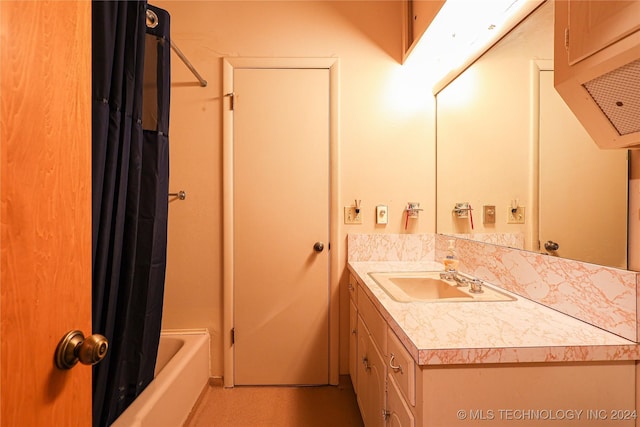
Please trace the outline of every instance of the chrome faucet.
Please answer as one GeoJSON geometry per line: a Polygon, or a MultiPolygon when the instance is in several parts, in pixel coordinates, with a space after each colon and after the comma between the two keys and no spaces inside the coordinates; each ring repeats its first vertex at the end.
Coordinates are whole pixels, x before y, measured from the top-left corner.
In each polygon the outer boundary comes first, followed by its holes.
{"type": "Polygon", "coordinates": [[[470,280],[465,277],[461,275],[455,270],[449,270],[443,273],[440,273],[440,278],[446,280],[452,280],[456,282],[456,286],[463,286],[470,280]]]}

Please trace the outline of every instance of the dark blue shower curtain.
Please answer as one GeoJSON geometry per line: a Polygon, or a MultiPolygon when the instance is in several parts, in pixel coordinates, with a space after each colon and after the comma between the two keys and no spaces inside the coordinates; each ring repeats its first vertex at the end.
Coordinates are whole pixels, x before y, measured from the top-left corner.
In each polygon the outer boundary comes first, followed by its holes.
{"type": "Polygon", "coordinates": [[[144,1],[93,1],[92,6],[93,99],[92,136],[93,289],[93,331],[107,336],[110,344],[108,355],[93,371],[93,426],[109,426],[153,379],[161,325],[166,259],[169,160],[168,149],[170,67],[169,16],[167,12],[149,5],[144,1]],[[146,8],[153,10],[159,19],[157,28],[146,28],[146,8]]]}

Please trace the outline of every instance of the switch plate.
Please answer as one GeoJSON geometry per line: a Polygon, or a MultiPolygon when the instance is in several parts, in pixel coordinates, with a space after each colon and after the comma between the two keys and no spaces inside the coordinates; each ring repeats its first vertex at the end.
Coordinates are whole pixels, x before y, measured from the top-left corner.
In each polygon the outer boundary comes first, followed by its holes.
{"type": "Polygon", "coordinates": [[[515,210],[510,207],[508,208],[507,219],[508,217],[507,223],[510,224],[524,224],[525,222],[525,208],[521,206],[518,206],[515,210]]]}
{"type": "Polygon", "coordinates": [[[495,218],[496,214],[494,205],[484,205],[483,208],[483,223],[486,224],[495,224],[495,218]]]}
{"type": "Polygon", "coordinates": [[[353,206],[345,206],[344,209],[344,223],[347,224],[362,224],[362,211],[361,208],[359,213],[356,213],[356,208],[353,206]]]}
{"type": "Polygon", "coordinates": [[[376,207],[376,223],[379,224],[387,224],[388,222],[388,210],[387,206],[383,205],[379,205],[377,206],[376,207]]]}

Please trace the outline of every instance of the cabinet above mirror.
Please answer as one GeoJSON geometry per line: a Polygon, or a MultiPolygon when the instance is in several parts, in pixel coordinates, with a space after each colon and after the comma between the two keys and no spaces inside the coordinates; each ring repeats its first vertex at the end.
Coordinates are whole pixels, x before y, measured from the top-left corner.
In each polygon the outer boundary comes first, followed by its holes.
{"type": "Polygon", "coordinates": [[[556,89],[598,146],[602,148],[640,147],[640,1],[604,1],[560,0],[555,2],[555,85],[556,89]]]}
{"type": "Polygon", "coordinates": [[[446,0],[403,0],[403,23],[402,46],[402,63],[405,61],[418,42],[438,13],[444,4],[446,0]]]}

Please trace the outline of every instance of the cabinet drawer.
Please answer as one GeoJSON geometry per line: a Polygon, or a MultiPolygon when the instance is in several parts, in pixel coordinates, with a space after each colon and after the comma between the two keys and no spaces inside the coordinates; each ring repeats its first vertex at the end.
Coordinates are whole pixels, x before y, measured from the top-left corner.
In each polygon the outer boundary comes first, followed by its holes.
{"type": "Polygon", "coordinates": [[[397,384],[402,394],[413,407],[416,403],[415,376],[415,364],[412,357],[391,329],[388,329],[388,354],[387,356],[389,376],[393,378],[397,384]]]}
{"type": "Polygon", "coordinates": [[[383,355],[387,355],[387,326],[386,322],[365,293],[361,286],[358,286],[357,290],[358,312],[366,325],[375,343],[378,347],[383,355]]]}

